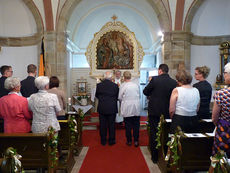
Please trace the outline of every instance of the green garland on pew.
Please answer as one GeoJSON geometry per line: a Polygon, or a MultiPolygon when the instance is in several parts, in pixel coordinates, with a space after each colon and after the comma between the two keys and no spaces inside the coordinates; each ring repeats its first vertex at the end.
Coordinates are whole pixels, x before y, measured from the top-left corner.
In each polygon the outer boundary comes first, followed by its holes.
{"type": "Polygon", "coordinates": [[[213,156],[210,157],[211,163],[210,170],[209,168],[209,173],[229,173],[230,171],[230,166],[227,160],[227,157],[225,152],[221,150],[218,153],[213,156]]]}
{"type": "Polygon", "coordinates": [[[48,146],[49,146],[51,150],[50,154],[51,164],[51,168],[55,168],[53,167],[57,166],[58,156],[58,148],[57,150],[58,142],[58,135],[56,135],[56,133],[55,129],[51,126],[48,128],[48,132],[47,134],[49,138],[48,146]]]}
{"type": "Polygon", "coordinates": [[[76,115],[70,115],[68,121],[70,132],[70,145],[73,150],[74,153],[77,153],[77,149],[78,135],[79,135],[77,127],[77,122],[75,116],[76,115]]]}
{"type": "Polygon", "coordinates": [[[164,121],[164,117],[165,116],[161,115],[160,120],[158,124],[156,136],[156,140],[155,141],[157,142],[156,149],[159,149],[161,146],[161,139],[162,129],[162,125],[164,121]]]}
{"type": "Polygon", "coordinates": [[[6,152],[5,152],[3,160],[1,166],[0,172],[3,173],[25,173],[25,172],[22,167],[20,159],[22,158],[22,156],[18,154],[14,148],[12,147],[8,147],[10,148],[7,148],[6,152]]]}
{"type": "Polygon", "coordinates": [[[79,108],[78,110],[78,114],[80,117],[82,121],[84,119],[84,115],[85,115],[82,109],[79,108]]]}
{"type": "Polygon", "coordinates": [[[173,134],[172,138],[171,136],[171,141],[169,141],[167,142],[168,150],[167,154],[165,158],[165,161],[170,161],[170,166],[177,166],[178,164],[178,162],[180,158],[181,148],[180,138],[183,134],[183,132],[182,132],[180,127],[179,126],[175,134],[173,134]]]}

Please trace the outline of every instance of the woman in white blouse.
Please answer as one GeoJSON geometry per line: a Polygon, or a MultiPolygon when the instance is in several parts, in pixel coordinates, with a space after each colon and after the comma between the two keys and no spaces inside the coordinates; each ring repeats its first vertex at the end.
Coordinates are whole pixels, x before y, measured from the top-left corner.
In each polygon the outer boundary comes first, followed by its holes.
{"type": "Polygon", "coordinates": [[[199,131],[199,127],[197,114],[198,108],[199,110],[200,97],[198,89],[191,86],[192,78],[191,74],[184,70],[180,70],[176,75],[176,77],[179,87],[176,87],[172,92],[170,100],[170,105],[169,110],[170,116],[172,120],[171,128],[171,132],[175,132],[178,125],[179,126],[181,127],[182,131],[189,133],[193,132],[197,132],[199,131]]]}
{"type": "Polygon", "coordinates": [[[134,144],[137,148],[139,145],[139,138],[140,118],[140,92],[139,87],[137,83],[131,81],[131,74],[129,71],[125,71],[123,74],[125,82],[120,86],[119,92],[119,96],[118,98],[120,102],[121,100],[121,114],[124,118],[126,133],[127,142],[126,144],[130,146],[132,145],[132,139],[131,130],[133,129],[134,144]]]}
{"type": "Polygon", "coordinates": [[[48,93],[47,91],[49,88],[49,78],[45,76],[41,76],[35,79],[35,86],[39,89],[38,93],[32,94],[29,99],[29,109],[33,112],[32,131],[34,133],[43,133],[47,132],[49,126],[51,126],[56,130],[54,131],[58,131],[60,130],[60,126],[58,120],[57,121],[57,116],[61,108],[59,104],[58,99],[56,94],[48,93]]]}

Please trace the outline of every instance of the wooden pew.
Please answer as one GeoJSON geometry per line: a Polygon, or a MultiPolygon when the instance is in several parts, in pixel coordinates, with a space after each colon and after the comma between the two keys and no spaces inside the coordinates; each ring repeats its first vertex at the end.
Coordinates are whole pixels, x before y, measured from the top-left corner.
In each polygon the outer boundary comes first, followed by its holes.
{"type": "Polygon", "coordinates": [[[82,148],[82,120],[77,112],[68,112],[66,115],[68,118],[68,120],[59,120],[59,122],[61,129],[59,132],[59,142],[62,149],[67,150],[68,150],[71,145],[71,143],[73,144],[73,141],[71,142],[71,139],[73,139],[74,134],[73,133],[71,138],[71,130],[69,127],[69,123],[67,122],[71,119],[69,117],[74,117],[74,118],[77,123],[77,125],[76,123],[77,129],[76,142],[73,147],[72,145],[72,150],[74,150],[74,155],[78,156],[79,155],[82,148]]]}
{"type": "Polygon", "coordinates": [[[204,134],[204,137],[182,137],[180,138],[181,148],[181,152],[179,156],[180,156],[178,167],[180,171],[181,172],[185,170],[200,171],[206,171],[209,169],[210,165],[210,157],[212,153],[213,140],[214,140],[213,136],[205,136],[204,134]]]}
{"type": "MultiPolygon", "coordinates": [[[[170,134],[171,119],[165,119],[167,120],[161,119],[162,123],[161,124],[161,128],[160,139],[161,145],[158,150],[158,165],[161,171],[163,172],[167,172],[171,171],[171,167],[169,165],[165,160],[165,157],[167,153],[168,147],[167,145],[166,145],[169,140],[170,142],[169,132],[170,134]]],[[[215,127],[213,123],[209,120],[202,120],[198,123],[200,124],[200,129],[199,133],[200,132],[206,133],[205,132],[209,133],[213,132],[213,131],[215,127]]],[[[211,147],[213,143],[212,141],[211,145],[211,147]]],[[[209,148],[204,148],[207,149],[209,148]]]]}
{"type": "Polygon", "coordinates": [[[25,133],[14,133],[12,134],[0,133],[0,155],[4,155],[3,154],[8,147],[12,147],[16,149],[19,154],[22,155],[22,159],[21,159],[24,169],[28,169],[45,168],[47,169],[49,173],[54,172],[55,168],[52,168],[51,157],[51,150],[48,144],[49,140],[47,134],[43,134],[25,133]]]}

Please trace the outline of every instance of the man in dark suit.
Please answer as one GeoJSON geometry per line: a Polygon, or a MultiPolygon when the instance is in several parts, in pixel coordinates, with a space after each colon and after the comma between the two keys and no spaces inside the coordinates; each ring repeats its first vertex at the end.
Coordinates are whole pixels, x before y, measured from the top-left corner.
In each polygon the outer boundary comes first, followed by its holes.
{"type": "Polygon", "coordinates": [[[110,72],[106,72],[105,74],[105,78],[101,83],[97,84],[96,91],[96,97],[97,97],[99,101],[98,106],[99,117],[100,125],[100,131],[101,143],[102,145],[106,145],[107,129],[108,127],[109,133],[109,137],[108,142],[109,140],[109,145],[112,145],[116,143],[115,138],[115,121],[116,113],[118,112],[117,103],[119,90],[118,85],[114,83],[111,81],[112,77],[112,73],[110,72]]]}
{"type": "Polygon", "coordinates": [[[164,117],[165,118],[169,118],[169,103],[172,90],[176,87],[177,83],[177,82],[168,75],[168,71],[169,69],[167,65],[165,64],[161,64],[158,69],[158,76],[153,77],[150,82],[145,88],[143,91],[144,95],[148,96],[149,100],[148,107],[148,114],[150,126],[150,146],[151,150],[152,160],[155,164],[158,160],[158,152],[156,148],[157,142],[155,141],[156,139],[157,128],[160,118],[160,117],[163,113],[164,117]]]}
{"type": "Polygon", "coordinates": [[[0,70],[2,75],[0,79],[0,98],[8,94],[10,92],[6,89],[5,89],[4,85],[5,81],[7,78],[7,77],[11,77],[13,73],[12,68],[13,67],[6,65],[2,65],[4,66],[1,66],[0,70]]]}
{"type": "Polygon", "coordinates": [[[31,94],[35,93],[39,92],[38,91],[37,87],[36,87],[34,82],[36,74],[37,74],[37,67],[33,64],[29,64],[27,67],[28,77],[25,79],[21,81],[21,88],[20,93],[21,91],[22,96],[26,97],[30,97],[31,94]]]}

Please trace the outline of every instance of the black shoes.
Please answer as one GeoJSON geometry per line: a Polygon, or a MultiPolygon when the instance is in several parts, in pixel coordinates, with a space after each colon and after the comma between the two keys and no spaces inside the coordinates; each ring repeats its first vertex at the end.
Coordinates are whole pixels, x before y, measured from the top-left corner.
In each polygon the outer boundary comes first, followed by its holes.
{"type": "Polygon", "coordinates": [[[128,142],[128,141],[125,143],[129,146],[133,145],[132,144],[132,142],[128,142]]]}
{"type": "Polygon", "coordinates": [[[138,147],[139,146],[139,142],[137,141],[135,141],[134,144],[135,147],[138,147]]]}
{"type": "Polygon", "coordinates": [[[117,143],[115,142],[109,142],[110,147],[111,146],[117,143]]]}

